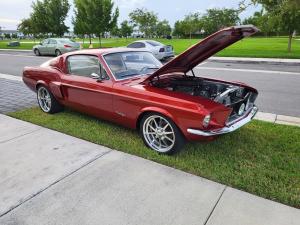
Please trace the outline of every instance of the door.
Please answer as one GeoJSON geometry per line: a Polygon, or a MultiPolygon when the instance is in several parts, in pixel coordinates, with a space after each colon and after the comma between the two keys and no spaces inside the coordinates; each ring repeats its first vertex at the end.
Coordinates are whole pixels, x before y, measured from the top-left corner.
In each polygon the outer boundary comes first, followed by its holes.
{"type": "Polygon", "coordinates": [[[48,44],[47,45],[47,51],[48,53],[46,54],[55,55],[55,51],[57,48],[57,41],[53,39],[50,39],[48,44]]]}
{"type": "Polygon", "coordinates": [[[65,104],[73,108],[104,119],[113,120],[112,116],[113,112],[112,107],[113,107],[112,100],[112,82],[107,74],[105,70],[100,63],[98,56],[88,55],[73,55],[68,57],[66,61],[67,65],[68,74],[64,75],[62,79],[62,89],[65,100],[65,104]],[[99,79],[95,79],[98,75],[99,79]]]}
{"type": "Polygon", "coordinates": [[[47,50],[48,47],[49,39],[46,39],[42,41],[40,47],[39,45],[39,50],[41,54],[48,54],[48,48],[47,50]]]}

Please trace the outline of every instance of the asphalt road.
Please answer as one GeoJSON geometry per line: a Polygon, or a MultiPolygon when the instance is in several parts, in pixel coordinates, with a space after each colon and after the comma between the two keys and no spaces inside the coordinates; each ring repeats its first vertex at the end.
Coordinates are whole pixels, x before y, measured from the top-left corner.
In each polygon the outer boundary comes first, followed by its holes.
{"type": "MultiPolygon", "coordinates": [[[[209,77],[232,81],[238,81],[246,83],[258,89],[259,93],[257,104],[262,112],[266,112],[284,115],[295,116],[300,117],[300,65],[287,65],[269,64],[237,63],[205,62],[194,69],[197,76],[209,77]]],[[[12,52],[0,51],[0,73],[13,75],[17,76],[21,76],[22,70],[24,66],[32,66],[39,65],[52,57],[36,57],[30,52],[12,52]]]]}

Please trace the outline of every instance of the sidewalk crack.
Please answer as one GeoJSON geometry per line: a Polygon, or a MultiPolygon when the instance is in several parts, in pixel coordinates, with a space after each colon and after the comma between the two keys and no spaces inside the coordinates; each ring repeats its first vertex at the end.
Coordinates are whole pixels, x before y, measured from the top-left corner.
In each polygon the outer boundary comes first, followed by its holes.
{"type": "Polygon", "coordinates": [[[225,186],[218,199],[210,213],[205,221],[204,225],[208,225],[207,224],[215,209],[223,195],[227,187],[228,186],[225,186]]]}
{"type": "Polygon", "coordinates": [[[21,135],[15,137],[2,141],[0,141],[0,145],[1,144],[14,140],[27,135],[31,134],[40,130],[44,128],[40,127],[35,130],[31,131],[27,133],[25,133],[21,135]]]}
{"type": "Polygon", "coordinates": [[[90,160],[89,160],[78,168],[63,176],[57,180],[50,184],[44,188],[38,191],[34,194],[31,196],[30,196],[20,203],[12,207],[4,213],[0,214],[0,218],[4,216],[22,205],[27,202],[29,201],[50,188],[56,184],[74,174],[78,171],[94,162],[100,158],[115,150],[110,150],[108,151],[103,153],[90,160]]]}

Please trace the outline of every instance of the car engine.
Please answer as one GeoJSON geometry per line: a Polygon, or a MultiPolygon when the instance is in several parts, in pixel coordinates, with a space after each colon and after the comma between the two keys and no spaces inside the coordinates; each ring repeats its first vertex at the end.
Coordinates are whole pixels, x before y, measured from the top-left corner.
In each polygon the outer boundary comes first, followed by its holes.
{"type": "Polygon", "coordinates": [[[180,92],[188,94],[195,96],[199,96],[210,99],[233,109],[230,119],[234,120],[233,119],[243,115],[244,112],[253,107],[257,94],[252,92],[245,88],[240,86],[202,78],[189,76],[184,76],[180,77],[174,77],[164,82],[158,82],[154,85],[158,87],[166,89],[170,91],[180,92]]]}

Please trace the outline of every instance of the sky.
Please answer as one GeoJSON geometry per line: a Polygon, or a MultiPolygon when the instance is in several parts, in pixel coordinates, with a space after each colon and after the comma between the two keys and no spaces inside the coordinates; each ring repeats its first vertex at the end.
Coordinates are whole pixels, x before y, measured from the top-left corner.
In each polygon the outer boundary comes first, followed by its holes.
{"type": "MultiPolygon", "coordinates": [[[[114,0],[116,6],[118,6],[120,11],[119,23],[128,18],[128,14],[133,10],[137,8],[146,8],[151,11],[154,11],[158,16],[160,20],[167,19],[170,23],[172,27],[176,21],[183,19],[185,15],[189,14],[191,12],[195,12],[204,13],[206,9],[213,8],[224,8],[222,7],[231,8],[237,8],[239,3],[242,0],[114,0]]],[[[31,5],[33,0],[0,0],[0,27],[5,30],[12,29],[16,29],[18,23],[24,18],[28,18],[31,12],[31,5]]],[[[259,10],[259,7],[251,6],[239,16],[243,19],[252,15],[255,11],[259,10]]],[[[66,20],[66,25],[72,29],[72,25],[73,7],[69,12],[68,17],[66,20]]],[[[69,0],[71,4],[74,1],[69,0]]]]}

